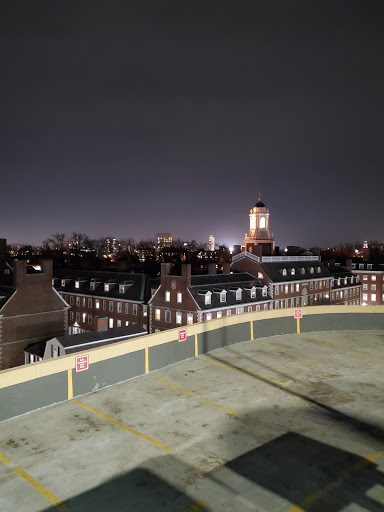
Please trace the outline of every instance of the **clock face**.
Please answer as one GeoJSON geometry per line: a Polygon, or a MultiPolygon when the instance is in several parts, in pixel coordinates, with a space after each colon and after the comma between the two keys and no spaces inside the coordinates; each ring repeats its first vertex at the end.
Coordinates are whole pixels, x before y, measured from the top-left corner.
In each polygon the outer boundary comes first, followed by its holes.
{"type": "Polygon", "coordinates": [[[172,289],[176,289],[176,280],[172,279],[174,280],[171,280],[171,287],[172,289]]]}

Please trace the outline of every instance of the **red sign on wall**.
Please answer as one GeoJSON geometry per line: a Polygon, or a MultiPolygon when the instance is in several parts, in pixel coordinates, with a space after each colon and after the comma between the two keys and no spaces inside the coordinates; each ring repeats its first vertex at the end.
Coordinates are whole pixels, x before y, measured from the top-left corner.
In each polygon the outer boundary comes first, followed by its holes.
{"type": "Polygon", "coordinates": [[[187,337],[187,330],[185,329],[180,329],[178,332],[178,341],[181,342],[186,341],[187,337]]]}
{"type": "Polygon", "coordinates": [[[301,309],[295,309],[294,312],[294,318],[297,319],[302,319],[303,317],[303,310],[301,309]]]}
{"type": "Polygon", "coordinates": [[[76,363],[75,364],[76,372],[79,372],[84,371],[89,369],[89,356],[88,354],[86,355],[79,356],[75,358],[76,363]]]}

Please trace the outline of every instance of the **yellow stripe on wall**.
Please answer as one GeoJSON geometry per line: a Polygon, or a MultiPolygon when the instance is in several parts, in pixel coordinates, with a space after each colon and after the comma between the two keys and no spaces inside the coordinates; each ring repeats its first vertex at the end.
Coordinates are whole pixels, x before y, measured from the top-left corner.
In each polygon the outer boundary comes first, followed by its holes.
{"type": "Polygon", "coordinates": [[[73,398],[73,382],[72,373],[72,369],[70,369],[67,371],[68,375],[68,399],[73,398]]]}
{"type": "Polygon", "coordinates": [[[149,349],[147,346],[145,349],[145,373],[149,373],[149,349]]]}

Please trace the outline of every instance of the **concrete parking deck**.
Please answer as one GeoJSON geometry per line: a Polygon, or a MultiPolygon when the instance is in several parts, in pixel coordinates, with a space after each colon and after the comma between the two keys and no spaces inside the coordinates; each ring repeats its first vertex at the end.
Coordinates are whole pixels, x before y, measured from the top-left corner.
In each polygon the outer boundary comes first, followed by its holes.
{"type": "Polygon", "coordinates": [[[354,331],[350,332],[324,332],[278,336],[239,343],[96,392],[0,423],[0,510],[5,512],[70,511],[168,511],[196,512],[200,511],[317,512],[384,512],[384,331],[354,331]]]}

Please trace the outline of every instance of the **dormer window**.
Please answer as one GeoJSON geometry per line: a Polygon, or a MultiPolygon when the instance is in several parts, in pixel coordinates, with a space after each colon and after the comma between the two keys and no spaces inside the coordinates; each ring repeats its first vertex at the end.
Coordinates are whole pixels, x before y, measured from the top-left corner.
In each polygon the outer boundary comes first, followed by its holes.
{"type": "Polygon", "coordinates": [[[265,297],[267,296],[268,291],[267,286],[264,286],[262,292],[262,296],[265,297]]]}
{"type": "Polygon", "coordinates": [[[65,279],[61,279],[61,287],[65,287],[66,283],[65,279]]]}
{"type": "Polygon", "coordinates": [[[356,269],[356,264],[354,263],[352,263],[352,269],[356,269]]]}
{"type": "Polygon", "coordinates": [[[340,287],[341,282],[340,278],[337,279],[337,283],[340,287]]]}
{"type": "Polygon", "coordinates": [[[359,264],[359,269],[364,269],[364,264],[359,264]]]}
{"type": "Polygon", "coordinates": [[[321,273],[321,267],[317,267],[317,273],[321,273]]]}
{"type": "Polygon", "coordinates": [[[347,285],[348,279],[346,276],[344,279],[344,284],[347,285]]]}
{"type": "Polygon", "coordinates": [[[242,291],[241,289],[237,289],[236,292],[236,300],[241,300],[242,298],[242,291]]]}
{"type": "Polygon", "coordinates": [[[95,290],[95,287],[96,283],[92,281],[90,283],[90,290],[93,291],[95,290]]]}
{"type": "Polygon", "coordinates": [[[314,272],[314,268],[312,267],[310,267],[310,273],[313,274],[314,272]]]}
{"type": "Polygon", "coordinates": [[[117,283],[117,281],[115,280],[108,280],[108,281],[104,283],[104,291],[107,292],[111,291],[112,287],[116,285],[117,283]]]}
{"type": "Polygon", "coordinates": [[[283,276],[287,276],[287,269],[285,268],[283,269],[282,270],[282,274],[283,276]]]}
{"type": "Polygon", "coordinates": [[[222,303],[226,302],[226,300],[227,292],[224,290],[223,289],[220,293],[220,302],[222,303]]]}
{"type": "Polygon", "coordinates": [[[372,264],[367,264],[367,268],[368,270],[372,270],[372,264]]]}
{"type": "Polygon", "coordinates": [[[256,287],[252,287],[251,290],[251,298],[256,298],[256,287]]]}
{"type": "Polygon", "coordinates": [[[304,275],[305,273],[305,268],[301,268],[301,275],[304,275]]]}
{"type": "Polygon", "coordinates": [[[128,288],[134,284],[133,281],[124,281],[119,284],[119,292],[120,294],[124,294],[127,290],[128,288]]]}
{"type": "Polygon", "coordinates": [[[110,288],[109,283],[104,283],[104,290],[105,292],[109,292],[110,288]]]}
{"type": "Polygon", "coordinates": [[[291,275],[295,275],[295,268],[291,268],[291,275]]]}
{"type": "Polygon", "coordinates": [[[210,305],[211,303],[211,292],[207,292],[205,295],[205,305],[210,305]]]}

